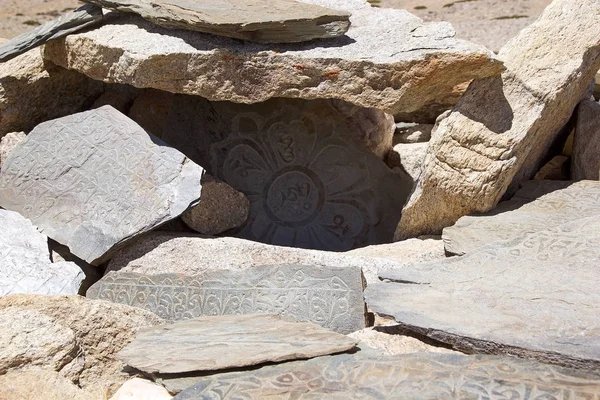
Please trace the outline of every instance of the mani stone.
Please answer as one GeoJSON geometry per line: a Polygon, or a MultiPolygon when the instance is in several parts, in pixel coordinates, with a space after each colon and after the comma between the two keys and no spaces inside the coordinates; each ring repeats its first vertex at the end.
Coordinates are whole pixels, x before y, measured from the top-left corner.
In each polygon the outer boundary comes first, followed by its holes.
{"type": "Polygon", "coordinates": [[[571,171],[573,180],[577,180],[588,179],[596,181],[600,179],[600,103],[587,99],[582,101],[579,105],[577,113],[577,123],[574,136],[572,162],[571,171]]]}
{"type": "Polygon", "coordinates": [[[355,354],[344,354],[317,358],[303,362],[296,362],[264,367],[258,370],[217,374],[201,378],[196,384],[177,395],[173,400],[194,400],[220,398],[223,393],[227,393],[228,398],[245,399],[317,399],[322,398],[342,400],[363,398],[382,399],[413,399],[426,400],[449,399],[494,399],[509,398],[514,400],[541,399],[596,399],[600,393],[600,374],[594,371],[581,371],[542,364],[532,361],[483,355],[471,356],[451,354],[431,354],[419,353],[407,355],[383,356],[359,353],[355,354]]]}
{"type": "Polygon", "coordinates": [[[410,270],[389,272],[379,275],[388,282],[368,286],[366,293],[368,306],[375,313],[394,317],[398,322],[414,332],[451,345],[457,350],[469,353],[476,352],[512,355],[577,368],[600,369],[600,303],[598,297],[600,254],[600,214],[593,217],[579,219],[548,230],[523,234],[510,240],[494,242],[461,257],[414,266],[410,270]]]}
{"type": "Polygon", "coordinates": [[[352,13],[350,28],[345,36],[311,43],[266,45],[246,43],[233,39],[157,27],[138,17],[120,18],[108,24],[49,43],[44,50],[45,57],[66,68],[76,70],[96,80],[129,84],[141,88],[154,88],[176,93],[198,95],[213,101],[230,101],[240,103],[263,102],[271,98],[340,99],[365,108],[375,108],[390,114],[415,112],[435,108],[454,91],[456,85],[475,79],[498,75],[503,67],[491,51],[482,46],[454,38],[455,32],[449,23],[426,23],[404,10],[373,8],[364,0],[305,0],[304,3],[345,10],[352,13]]]}
{"type": "Polygon", "coordinates": [[[451,254],[462,255],[473,251],[494,241],[510,239],[523,233],[531,233],[555,227],[567,222],[591,216],[600,215],[600,182],[596,181],[567,182],[555,181],[527,181],[511,200],[500,203],[497,208],[488,213],[462,217],[458,220],[456,224],[443,230],[443,236],[446,252],[451,254]]]}
{"type": "Polygon", "coordinates": [[[578,0],[554,0],[535,23],[524,29],[501,49],[498,55],[506,67],[501,75],[473,81],[453,111],[439,119],[433,132],[421,176],[402,214],[402,220],[396,232],[396,240],[426,234],[439,234],[444,227],[452,225],[461,217],[467,214],[490,211],[508,191],[511,195],[520,183],[531,178],[540,167],[559,134],[571,117],[576,106],[587,93],[594,76],[600,67],[600,37],[598,29],[598,1],[578,0]]]}
{"type": "Polygon", "coordinates": [[[0,296],[19,293],[32,294],[57,295],[77,294],[85,278],[83,271],[76,264],[69,262],[51,263],[47,237],[39,233],[29,220],[14,212],[0,209],[0,261],[0,296]]]}
{"type": "Polygon", "coordinates": [[[111,272],[90,288],[86,294],[88,298],[104,300],[143,308],[156,314],[167,321],[179,321],[201,316],[267,313],[288,315],[302,322],[311,322],[337,332],[348,333],[365,328],[365,306],[363,296],[364,284],[360,268],[342,267],[325,268],[302,265],[268,265],[254,267],[243,271],[221,270],[210,271],[198,276],[189,276],[178,274],[144,275],[135,273],[111,272]]]}
{"type": "Polygon", "coordinates": [[[37,126],[8,158],[0,175],[0,206],[18,212],[27,217],[46,235],[69,248],[74,255],[94,265],[102,263],[118,245],[178,216],[197,201],[200,196],[202,168],[192,162],[181,153],[148,134],[131,120],[110,106],[105,106],[98,109],[43,123],[37,126]]]}
{"type": "Polygon", "coordinates": [[[357,341],[342,334],[329,331],[315,324],[298,322],[291,318],[268,314],[247,314],[245,315],[215,316],[201,317],[166,325],[140,329],[132,342],[119,352],[118,357],[136,369],[151,374],[175,374],[222,370],[231,368],[246,367],[265,363],[310,358],[347,351],[355,347],[357,341]]]}
{"type": "Polygon", "coordinates": [[[400,217],[401,209],[413,186],[410,177],[392,172],[383,161],[365,147],[357,138],[362,131],[329,100],[274,99],[260,104],[246,105],[224,102],[210,102],[199,97],[176,96],[163,138],[168,143],[185,151],[187,156],[199,164],[205,166],[211,175],[245,194],[250,202],[250,211],[247,221],[235,236],[268,244],[333,251],[343,251],[366,245],[391,242],[400,217]]]}
{"type": "Polygon", "coordinates": [[[344,35],[350,26],[350,13],[292,0],[265,1],[261,0],[221,0],[217,2],[210,0],[130,0],[126,1],[112,0],[85,0],[83,1],[119,11],[138,14],[148,21],[166,28],[190,30],[261,43],[292,43],[308,41],[320,38],[332,38],[344,35]]]}

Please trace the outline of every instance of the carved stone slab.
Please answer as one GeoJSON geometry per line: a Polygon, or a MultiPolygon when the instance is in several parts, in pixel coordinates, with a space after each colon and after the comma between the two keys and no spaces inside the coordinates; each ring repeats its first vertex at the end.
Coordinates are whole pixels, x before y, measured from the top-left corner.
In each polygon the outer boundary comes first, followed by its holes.
{"type": "Polygon", "coordinates": [[[131,120],[110,106],[46,122],[37,126],[3,164],[0,180],[0,206],[18,212],[30,219],[44,234],[69,247],[74,255],[92,264],[101,263],[116,246],[181,214],[200,197],[200,181],[203,169],[189,160],[181,153],[148,134],[131,120]]]}
{"type": "Polygon", "coordinates": [[[288,315],[302,322],[312,322],[337,332],[350,333],[365,327],[365,306],[363,296],[363,283],[360,268],[326,268],[298,265],[259,266],[243,271],[212,271],[193,277],[171,274],[149,276],[133,273],[110,273],[90,288],[87,293],[87,297],[140,307],[152,312],[169,321],[178,321],[200,316],[248,314],[257,312],[288,315]]]}
{"type": "Polygon", "coordinates": [[[0,209],[0,296],[4,296],[17,293],[32,294],[57,295],[77,294],[85,277],[83,272],[75,263],[67,262],[51,263],[47,238],[36,230],[29,220],[14,212],[0,209]]]}
{"type": "Polygon", "coordinates": [[[392,282],[370,285],[366,293],[368,305],[375,312],[391,316],[413,330],[452,345],[459,350],[469,352],[506,353],[579,368],[600,368],[600,301],[598,288],[600,284],[600,215],[573,221],[552,229],[525,234],[507,241],[494,242],[464,256],[417,266],[405,272],[392,270],[379,276],[392,282]]]}
{"type": "Polygon", "coordinates": [[[296,362],[266,367],[253,371],[218,374],[202,378],[193,386],[176,396],[175,400],[195,400],[220,398],[259,399],[356,399],[360,398],[385,399],[498,399],[509,398],[515,400],[540,399],[600,399],[600,374],[557,367],[518,359],[479,355],[473,356],[417,353],[408,355],[386,356],[363,355],[359,354],[321,357],[303,362],[296,362]]]}
{"type": "Polygon", "coordinates": [[[412,180],[393,172],[375,155],[364,147],[360,129],[328,100],[307,101],[294,99],[276,99],[253,105],[213,102],[187,96],[178,96],[174,101],[167,128],[162,137],[167,142],[186,151],[186,155],[201,165],[210,166],[212,174],[246,195],[250,202],[249,218],[237,236],[264,243],[321,250],[342,251],[366,245],[391,242],[402,208],[412,188],[412,180]]]}
{"type": "Polygon", "coordinates": [[[101,7],[90,5],[85,5],[54,20],[22,34],[0,45],[0,62],[8,61],[24,53],[53,39],[59,38],[80,30],[102,19],[103,15],[101,7]]]}
{"type": "Polygon", "coordinates": [[[443,237],[445,248],[448,253],[461,255],[475,250],[489,243],[499,240],[506,240],[527,232],[534,232],[558,226],[566,222],[595,215],[600,215],[600,182],[594,181],[569,182],[557,181],[527,181],[510,201],[500,203],[497,208],[488,213],[463,217],[458,220],[456,224],[443,230],[443,237]]]}
{"type": "Polygon", "coordinates": [[[312,323],[300,323],[291,318],[268,314],[249,314],[244,315],[200,317],[167,325],[140,329],[134,340],[119,353],[119,357],[132,367],[148,373],[168,374],[218,370],[255,365],[264,363],[309,358],[337,353],[352,349],[358,341],[339,333],[332,332],[312,323]]]}
{"type": "Polygon", "coordinates": [[[216,2],[211,0],[130,0],[126,1],[112,0],[84,0],[85,2],[120,11],[136,13],[155,24],[169,28],[191,30],[262,43],[283,43],[308,41],[313,39],[338,37],[346,33],[350,25],[350,12],[329,9],[324,7],[291,0],[266,1],[262,0],[221,0],[216,2]]]}

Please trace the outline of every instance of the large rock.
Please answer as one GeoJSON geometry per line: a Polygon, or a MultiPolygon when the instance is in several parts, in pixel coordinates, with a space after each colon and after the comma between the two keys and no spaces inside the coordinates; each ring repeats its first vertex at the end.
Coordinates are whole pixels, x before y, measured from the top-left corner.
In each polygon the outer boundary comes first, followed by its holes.
{"type": "Polygon", "coordinates": [[[99,400],[105,398],[103,391],[100,389],[92,391],[85,390],[80,388],[70,380],[62,376],[57,372],[51,370],[37,369],[32,370],[14,371],[10,371],[0,376],[0,399],[13,400],[28,400],[32,399],[57,400],[99,400]]]}
{"type": "Polygon", "coordinates": [[[3,136],[0,140],[0,170],[1,172],[2,162],[8,158],[8,156],[16,146],[26,138],[26,134],[23,132],[11,132],[3,136]]]}
{"type": "Polygon", "coordinates": [[[90,288],[86,294],[89,298],[106,300],[143,308],[156,314],[168,321],[180,321],[200,316],[263,313],[286,314],[302,322],[312,322],[337,332],[348,333],[364,328],[366,323],[366,311],[363,296],[364,283],[360,268],[354,267],[337,267],[325,268],[307,265],[269,265],[253,267],[242,271],[218,270],[195,276],[189,276],[178,274],[142,275],[134,273],[110,273],[90,288]]]}
{"type": "Polygon", "coordinates": [[[127,382],[108,400],[169,400],[174,397],[162,386],[156,384],[144,379],[137,378],[133,378],[127,382]]]}
{"type": "Polygon", "coordinates": [[[132,238],[178,216],[200,198],[202,168],[192,162],[179,152],[151,136],[125,116],[108,105],[98,109],[43,123],[34,129],[4,164],[0,178],[0,206],[16,211],[31,219],[41,231],[60,243],[68,246],[73,254],[89,263],[97,265],[109,257],[112,250],[132,238]]]}
{"type": "Polygon", "coordinates": [[[502,75],[474,81],[454,110],[438,123],[433,133],[421,178],[409,202],[404,208],[401,222],[396,232],[397,239],[439,232],[462,216],[473,212],[486,212],[495,206],[512,184],[514,188],[535,174],[562,127],[568,122],[575,107],[583,97],[600,66],[600,36],[598,32],[598,3],[585,0],[554,0],[535,23],[523,30],[502,48],[498,56],[507,67],[502,75]]]}
{"type": "Polygon", "coordinates": [[[98,80],[125,83],[138,87],[149,87],[179,93],[198,95],[214,101],[224,100],[242,103],[262,102],[274,97],[314,99],[319,98],[337,98],[367,108],[377,108],[390,114],[407,113],[438,106],[438,101],[453,93],[457,84],[498,74],[503,66],[490,51],[481,46],[454,38],[454,30],[449,23],[427,23],[403,10],[371,8],[365,0],[304,0],[303,2],[352,12],[351,27],[344,37],[303,44],[285,45],[260,45],[243,43],[233,39],[158,28],[140,18],[122,19],[95,29],[54,41],[45,47],[45,57],[64,67],[76,70],[98,80]]]}
{"type": "Polygon", "coordinates": [[[508,354],[576,368],[598,369],[600,364],[600,302],[598,298],[600,251],[600,215],[573,221],[552,229],[521,235],[511,240],[494,242],[464,256],[444,261],[424,264],[406,271],[385,272],[380,276],[390,282],[368,286],[366,293],[368,305],[376,313],[393,316],[397,321],[415,332],[452,345],[456,349],[469,353],[474,352],[508,354]]]}
{"type": "Polygon", "coordinates": [[[573,180],[580,180],[585,179],[596,180],[600,180],[600,103],[586,99],[579,104],[577,116],[577,122],[573,144],[573,150],[571,170],[571,175],[573,180]]]}
{"type": "Polygon", "coordinates": [[[19,293],[55,295],[64,294],[77,294],[85,278],[84,272],[75,264],[70,262],[51,263],[47,237],[39,233],[29,220],[14,212],[0,209],[0,261],[0,296],[19,293]]]}
{"type": "Polygon", "coordinates": [[[101,388],[110,393],[115,391],[127,378],[121,374],[124,364],[115,357],[116,353],[132,340],[139,327],[158,325],[163,320],[148,312],[137,308],[101,301],[93,301],[77,296],[52,296],[14,295],[0,298],[0,375],[12,370],[28,370],[32,368],[42,368],[59,372],[60,376],[65,377],[85,389],[101,388]]]}
{"type": "Polygon", "coordinates": [[[343,11],[335,10],[291,0],[280,0],[266,3],[260,0],[222,0],[217,3],[210,0],[196,0],[192,2],[184,0],[155,0],[151,1],[135,0],[131,1],[107,0],[85,0],[85,2],[120,11],[137,13],[154,24],[168,28],[191,30],[261,43],[291,43],[307,41],[320,38],[331,38],[341,36],[348,30],[350,13],[343,11]]]}
{"type": "Polygon", "coordinates": [[[458,220],[456,224],[443,230],[443,237],[445,248],[448,253],[461,255],[475,250],[494,241],[510,239],[523,233],[529,233],[548,229],[576,219],[600,215],[600,182],[592,181],[572,182],[550,181],[527,181],[510,201],[499,203],[498,207],[488,213],[462,217],[458,220]]]}

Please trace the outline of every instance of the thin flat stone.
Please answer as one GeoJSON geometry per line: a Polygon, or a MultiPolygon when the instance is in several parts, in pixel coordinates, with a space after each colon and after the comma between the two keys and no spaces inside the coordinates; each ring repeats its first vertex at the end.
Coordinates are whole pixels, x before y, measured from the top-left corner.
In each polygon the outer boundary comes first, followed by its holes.
{"type": "Polygon", "coordinates": [[[499,204],[497,208],[488,213],[466,216],[459,219],[456,224],[443,230],[443,238],[446,252],[459,255],[471,252],[494,241],[510,239],[521,234],[543,230],[558,226],[566,222],[595,215],[600,215],[600,182],[596,181],[566,182],[562,181],[527,181],[511,200],[499,204]]]}
{"type": "Polygon", "coordinates": [[[298,322],[291,318],[268,314],[248,314],[244,315],[201,317],[172,324],[141,329],[133,341],[117,355],[129,365],[144,372],[155,374],[169,374],[218,370],[255,365],[265,363],[309,358],[337,353],[352,349],[359,342],[342,334],[329,331],[315,324],[298,322]]]}
{"type": "Polygon", "coordinates": [[[360,353],[350,355],[346,354],[317,358],[303,362],[296,362],[266,367],[253,371],[217,374],[202,378],[193,386],[178,394],[173,400],[195,400],[221,398],[224,392],[228,398],[245,399],[337,399],[341,400],[365,398],[376,399],[412,399],[427,400],[450,399],[494,399],[509,398],[513,400],[540,399],[597,399],[600,395],[600,374],[557,367],[519,359],[480,355],[475,356],[430,354],[419,353],[407,355],[387,356],[365,355],[360,353]]]}
{"type": "Polygon", "coordinates": [[[0,62],[4,62],[12,59],[28,51],[45,43],[50,40],[59,38],[78,31],[102,19],[103,17],[102,8],[92,5],[83,5],[77,9],[62,16],[54,20],[39,26],[32,30],[24,33],[0,45],[0,62]]]}
{"type": "Polygon", "coordinates": [[[360,268],[326,268],[302,265],[258,266],[242,271],[220,270],[210,271],[198,276],[186,276],[178,274],[144,275],[133,273],[109,273],[86,292],[88,298],[105,300],[146,309],[169,321],[180,321],[200,316],[268,313],[288,315],[302,322],[311,322],[337,332],[350,333],[364,328],[366,323],[363,293],[363,280],[360,268]]]}
{"type": "Polygon", "coordinates": [[[130,0],[126,1],[110,0],[83,0],[85,2],[120,11],[136,13],[154,24],[168,28],[196,31],[261,43],[291,43],[308,41],[320,38],[331,38],[345,35],[350,25],[349,12],[322,7],[292,0],[170,0],[130,0]]]}
{"type": "Polygon", "coordinates": [[[374,312],[391,316],[414,331],[451,345],[456,349],[467,352],[510,354],[578,368],[600,368],[600,303],[598,288],[600,284],[598,269],[600,262],[600,215],[576,220],[548,230],[525,234],[510,240],[494,242],[464,256],[417,266],[406,272],[399,271],[383,273],[380,277],[393,282],[370,285],[366,290],[367,303],[374,312]]]}
{"type": "Polygon", "coordinates": [[[30,219],[46,235],[69,248],[74,255],[96,266],[110,256],[110,252],[130,239],[178,216],[200,198],[202,168],[193,163],[182,154],[146,132],[134,122],[110,106],[105,106],[97,109],[39,124],[12,153],[3,165],[0,181],[0,206],[18,212],[30,219]]]}

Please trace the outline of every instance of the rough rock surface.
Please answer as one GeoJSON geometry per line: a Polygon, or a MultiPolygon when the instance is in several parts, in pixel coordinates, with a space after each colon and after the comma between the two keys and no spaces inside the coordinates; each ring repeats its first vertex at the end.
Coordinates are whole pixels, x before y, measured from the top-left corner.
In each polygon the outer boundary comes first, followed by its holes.
{"type": "Polygon", "coordinates": [[[359,341],[358,346],[362,348],[367,347],[378,350],[382,355],[392,355],[416,353],[418,352],[445,353],[458,353],[445,347],[430,345],[414,337],[400,334],[389,333],[381,327],[369,328],[349,334],[348,336],[359,341]]]}
{"type": "Polygon", "coordinates": [[[0,375],[12,370],[30,369],[36,367],[58,371],[63,376],[85,389],[105,388],[109,394],[113,392],[127,379],[120,374],[124,364],[115,358],[115,354],[123,348],[134,336],[136,331],[141,327],[161,324],[162,320],[153,314],[137,308],[101,301],[93,301],[77,296],[60,296],[14,295],[0,298],[0,375]]]}
{"type": "Polygon", "coordinates": [[[169,113],[171,109],[174,95],[169,92],[151,89],[142,90],[135,99],[127,115],[148,132],[153,134],[158,137],[161,137],[165,129],[169,113]]]}
{"type": "Polygon", "coordinates": [[[28,400],[32,399],[55,400],[100,400],[105,398],[103,391],[100,388],[94,391],[81,389],[70,380],[62,376],[57,372],[52,370],[34,369],[33,370],[13,371],[8,371],[6,374],[0,375],[0,399],[13,400],[28,400]]]}
{"type": "Polygon", "coordinates": [[[434,126],[433,124],[400,123],[397,123],[393,141],[394,145],[401,143],[413,143],[428,142],[431,138],[431,132],[434,126]]]}
{"type": "Polygon", "coordinates": [[[0,139],[0,171],[2,166],[2,162],[6,160],[8,156],[17,145],[26,138],[26,134],[23,132],[11,132],[8,133],[0,139]]]}
{"type": "Polygon", "coordinates": [[[536,22],[523,30],[503,47],[498,55],[507,68],[501,75],[474,81],[454,110],[438,122],[433,132],[422,175],[417,186],[403,212],[401,222],[396,232],[396,239],[439,233],[444,227],[452,225],[461,216],[476,212],[485,212],[493,208],[512,184],[512,189],[535,173],[557,135],[570,118],[576,105],[583,97],[600,66],[600,36],[598,32],[598,14],[600,7],[597,1],[577,0],[554,0],[536,22]]]}
{"type": "Polygon", "coordinates": [[[563,155],[557,155],[545,164],[535,175],[533,179],[538,180],[553,180],[568,181],[570,178],[570,157],[563,155]]]}
{"type": "Polygon", "coordinates": [[[156,384],[144,379],[137,378],[133,378],[124,383],[123,386],[108,400],[171,400],[173,397],[163,386],[156,384]]]}
{"type": "Polygon", "coordinates": [[[591,100],[583,100],[579,105],[578,109],[577,122],[573,143],[572,170],[571,172],[573,180],[580,180],[585,179],[596,180],[600,180],[600,104],[591,100]]]}
{"type": "Polygon", "coordinates": [[[276,97],[313,99],[318,98],[337,98],[367,108],[377,108],[390,114],[414,112],[432,106],[453,92],[456,85],[473,79],[494,76],[501,71],[502,65],[488,49],[465,41],[454,39],[454,30],[449,23],[426,23],[404,10],[371,8],[364,0],[304,0],[304,2],[352,12],[350,29],[344,37],[302,44],[286,45],[258,45],[244,43],[231,39],[182,31],[171,31],[155,27],[140,18],[122,19],[95,29],[54,41],[45,47],[45,57],[61,66],[79,71],[97,80],[125,83],[138,87],[149,87],[177,93],[199,95],[210,100],[249,103],[261,102],[276,97]]]}
{"type": "Polygon", "coordinates": [[[469,353],[476,352],[513,355],[576,368],[595,369],[600,368],[600,302],[596,299],[600,282],[597,267],[600,261],[600,215],[573,221],[552,229],[523,234],[511,240],[494,242],[466,255],[445,261],[423,264],[406,271],[387,272],[380,275],[391,282],[369,285],[366,292],[367,303],[374,312],[392,316],[399,322],[415,332],[452,345],[455,349],[469,353]]]}
{"type": "Polygon", "coordinates": [[[395,261],[404,266],[440,259],[445,259],[445,254],[444,243],[439,236],[424,236],[417,238],[409,239],[404,241],[387,244],[369,246],[349,251],[341,254],[348,256],[364,257],[366,262],[366,257],[370,257],[395,261]]]}
{"type": "Polygon", "coordinates": [[[41,124],[34,129],[4,164],[0,180],[0,206],[20,213],[31,219],[41,231],[61,244],[67,245],[74,255],[96,266],[107,258],[115,247],[181,214],[200,199],[202,169],[181,153],[148,134],[135,123],[109,105],[94,110],[73,115],[41,124]]]}
{"type": "Polygon", "coordinates": [[[404,171],[416,182],[419,178],[421,174],[425,158],[427,154],[428,145],[427,141],[422,143],[402,143],[396,144],[388,155],[387,164],[392,168],[400,168],[404,171]]]}

